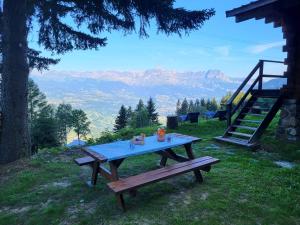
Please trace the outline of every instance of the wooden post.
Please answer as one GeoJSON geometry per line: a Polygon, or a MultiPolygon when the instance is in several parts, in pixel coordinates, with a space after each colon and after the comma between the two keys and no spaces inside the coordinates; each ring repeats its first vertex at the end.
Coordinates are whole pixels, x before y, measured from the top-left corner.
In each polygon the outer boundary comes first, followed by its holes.
{"type": "Polygon", "coordinates": [[[167,116],[167,128],[170,129],[177,129],[178,127],[178,117],[176,116],[167,116]]]}
{"type": "Polygon", "coordinates": [[[227,127],[230,127],[231,125],[231,118],[232,114],[231,116],[232,108],[232,104],[227,104],[226,108],[227,114],[226,112],[227,122],[227,127]]]}
{"type": "Polygon", "coordinates": [[[262,60],[260,60],[259,76],[258,89],[258,90],[262,90],[263,81],[263,77],[264,65],[264,61],[262,60]]]}

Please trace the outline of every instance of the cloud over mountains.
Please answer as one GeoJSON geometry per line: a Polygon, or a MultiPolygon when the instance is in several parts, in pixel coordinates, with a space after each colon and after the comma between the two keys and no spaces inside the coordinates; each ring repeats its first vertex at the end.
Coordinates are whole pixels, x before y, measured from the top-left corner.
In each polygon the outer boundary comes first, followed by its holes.
{"type": "Polygon", "coordinates": [[[103,81],[120,82],[130,86],[158,86],[162,85],[181,86],[185,86],[202,87],[204,81],[207,81],[207,79],[215,79],[221,81],[232,83],[237,83],[236,79],[227,76],[218,70],[214,70],[194,72],[179,72],[171,70],[157,69],[149,69],[151,70],[139,71],[130,71],[132,72],[124,71],[84,71],[80,72],[76,71],[48,71],[42,74],[35,71],[32,74],[33,77],[42,77],[48,80],[56,79],[57,81],[61,81],[71,79],[91,79],[97,81],[103,81]]]}

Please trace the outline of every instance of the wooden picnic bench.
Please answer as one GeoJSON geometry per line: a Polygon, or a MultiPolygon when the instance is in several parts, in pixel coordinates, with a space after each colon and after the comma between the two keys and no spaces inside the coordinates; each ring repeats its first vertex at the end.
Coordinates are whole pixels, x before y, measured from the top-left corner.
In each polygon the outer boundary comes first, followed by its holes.
{"type": "Polygon", "coordinates": [[[197,175],[196,174],[197,181],[201,183],[203,180],[201,173],[199,171],[200,169],[208,172],[213,164],[218,163],[220,159],[213,158],[208,156],[206,157],[199,158],[185,162],[179,163],[173,165],[158,169],[147,172],[137,175],[125,178],[126,179],[120,179],[116,181],[108,183],[108,187],[116,194],[118,204],[124,211],[126,210],[123,195],[124,192],[134,190],[134,191],[138,188],[146,185],[166,179],[188,172],[195,171],[197,175]]]}
{"type": "Polygon", "coordinates": [[[95,162],[95,159],[89,156],[84,157],[75,159],[74,160],[74,161],[77,165],[82,166],[86,165],[90,165],[95,162]]]}
{"type": "Polygon", "coordinates": [[[92,175],[91,184],[96,185],[98,174],[110,181],[107,186],[116,194],[118,205],[125,211],[125,205],[123,197],[123,193],[127,191],[132,195],[135,195],[137,188],[175,176],[192,171],[194,172],[197,181],[201,183],[203,180],[200,170],[209,171],[211,166],[220,160],[208,156],[196,159],[192,150],[192,143],[202,140],[200,138],[174,133],[172,134],[167,134],[172,136],[171,142],[157,142],[156,137],[152,136],[145,139],[145,145],[139,146],[135,146],[132,150],[129,146],[130,141],[120,141],[107,144],[86,147],[82,149],[88,156],[74,160],[79,166],[88,165],[92,167],[92,175]],[[125,178],[119,178],[118,169],[124,160],[125,159],[131,156],[145,154],[147,153],[155,153],[161,155],[160,165],[162,168],[125,178]],[[186,151],[187,157],[176,153],[171,148],[184,146],[186,151]],[[179,163],[170,166],[166,166],[167,160],[171,159],[179,163]],[[103,163],[108,163],[111,170],[109,170],[102,166],[103,163]]]}

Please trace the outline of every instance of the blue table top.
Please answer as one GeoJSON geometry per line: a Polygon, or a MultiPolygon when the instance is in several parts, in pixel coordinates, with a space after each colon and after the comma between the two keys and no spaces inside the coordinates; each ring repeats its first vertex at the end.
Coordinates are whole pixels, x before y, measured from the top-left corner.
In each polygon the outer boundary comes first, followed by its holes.
{"type": "Polygon", "coordinates": [[[130,144],[131,142],[130,140],[113,142],[111,143],[92,146],[89,146],[84,149],[87,151],[97,153],[94,155],[100,155],[108,161],[117,160],[117,159],[126,158],[133,156],[145,154],[179,146],[190,143],[200,140],[200,138],[189,136],[177,134],[167,134],[167,138],[169,136],[171,137],[171,141],[158,142],[156,136],[150,136],[145,138],[145,145],[134,145],[133,148],[130,144]]]}

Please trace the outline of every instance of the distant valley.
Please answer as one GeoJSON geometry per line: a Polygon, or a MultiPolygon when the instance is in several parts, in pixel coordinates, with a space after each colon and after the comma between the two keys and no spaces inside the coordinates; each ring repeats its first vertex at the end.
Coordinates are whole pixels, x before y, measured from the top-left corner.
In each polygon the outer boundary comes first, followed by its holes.
{"type": "MultiPolygon", "coordinates": [[[[135,107],[140,98],[146,102],[150,96],[154,98],[160,115],[163,116],[174,113],[176,105],[177,99],[182,99],[210,98],[215,97],[219,100],[223,96],[229,91],[235,91],[243,79],[241,78],[232,78],[224,74],[218,70],[214,70],[195,72],[178,72],[169,70],[155,69],[150,70],[130,72],[109,71],[89,72],[57,71],[48,71],[42,74],[33,71],[31,76],[41,89],[46,95],[50,103],[56,105],[62,102],[72,104],[73,107],[85,110],[88,114],[89,118],[92,122],[92,133],[96,136],[106,129],[110,130],[113,128],[114,120],[122,103],[123,105],[135,107]]],[[[278,82],[273,82],[272,85],[279,85],[278,82]]]]}

